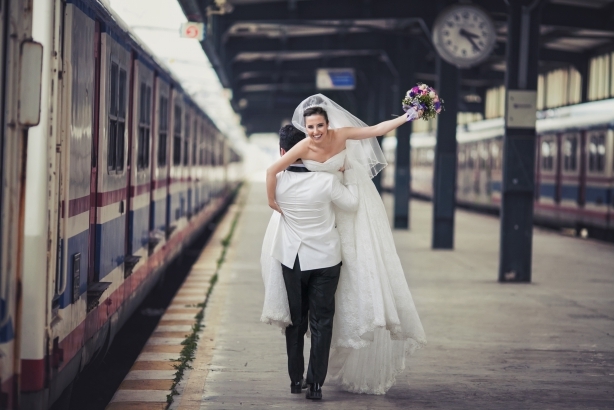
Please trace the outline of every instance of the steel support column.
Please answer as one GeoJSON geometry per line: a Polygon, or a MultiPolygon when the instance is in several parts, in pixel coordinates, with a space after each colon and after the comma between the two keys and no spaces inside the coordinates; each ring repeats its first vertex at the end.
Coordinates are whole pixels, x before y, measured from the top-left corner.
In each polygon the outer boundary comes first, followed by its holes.
{"type": "MultiPolygon", "coordinates": [[[[410,150],[411,122],[396,129],[396,135],[397,141],[395,167],[394,202],[394,229],[409,229],[409,210],[410,188],[410,150]]],[[[395,66],[398,73],[403,73],[399,75],[396,83],[395,92],[393,92],[394,112],[398,112],[401,108],[401,100],[406,91],[415,85],[414,53],[413,53],[415,45],[413,40],[401,36],[397,40],[397,47],[395,59],[395,66]]]]}
{"type": "Polygon", "coordinates": [[[506,118],[503,156],[503,171],[501,212],[499,282],[531,282],[531,270],[534,192],[534,170],[536,145],[535,114],[536,108],[531,108],[521,116],[528,120],[519,122],[522,106],[535,106],[538,76],[539,30],[542,0],[509,0],[506,85],[506,118]]]}
{"type": "Polygon", "coordinates": [[[445,111],[437,117],[437,138],[435,150],[435,160],[433,180],[433,216],[432,249],[454,249],[454,225],[457,148],[456,134],[460,76],[458,68],[437,57],[437,90],[445,102],[445,111]]]}

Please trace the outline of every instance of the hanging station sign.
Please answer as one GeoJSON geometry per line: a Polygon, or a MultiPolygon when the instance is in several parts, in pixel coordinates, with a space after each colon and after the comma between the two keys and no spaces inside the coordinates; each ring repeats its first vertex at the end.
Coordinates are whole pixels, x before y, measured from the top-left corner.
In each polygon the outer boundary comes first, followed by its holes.
{"type": "Polygon", "coordinates": [[[316,75],[316,86],[318,90],[354,90],[356,83],[354,68],[322,68],[317,70],[316,75]]]}
{"type": "Polygon", "coordinates": [[[181,25],[180,32],[181,37],[186,38],[196,39],[200,41],[204,40],[204,23],[194,22],[186,22],[181,25]]]}

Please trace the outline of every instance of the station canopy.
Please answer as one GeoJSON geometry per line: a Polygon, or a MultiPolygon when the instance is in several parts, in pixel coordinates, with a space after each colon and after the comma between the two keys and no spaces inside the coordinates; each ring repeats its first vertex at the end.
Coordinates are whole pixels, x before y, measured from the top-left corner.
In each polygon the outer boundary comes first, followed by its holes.
{"type": "MultiPolygon", "coordinates": [[[[487,11],[495,22],[498,40],[493,53],[477,67],[461,70],[461,92],[460,111],[483,112],[486,89],[503,85],[506,67],[506,50],[508,7],[507,2],[520,0],[474,0],[468,2],[432,0],[179,0],[188,20],[206,23],[206,35],[201,44],[217,73],[223,86],[231,90],[233,107],[240,114],[248,135],[257,132],[276,132],[283,121],[290,118],[296,105],[307,96],[319,92],[316,86],[316,71],[322,68],[353,68],[356,76],[356,89],[349,91],[331,91],[326,94],[353,108],[352,102],[369,95],[365,89],[375,76],[388,76],[394,68],[390,51],[399,36],[411,38],[416,44],[414,79],[433,84],[436,80],[436,54],[431,41],[431,29],[438,14],[448,6],[460,3],[476,5],[487,11]]],[[[556,68],[574,66],[586,77],[591,56],[614,50],[614,0],[543,0],[540,46],[540,71],[545,72],[556,68]]],[[[527,6],[536,0],[525,0],[527,6]]]]}

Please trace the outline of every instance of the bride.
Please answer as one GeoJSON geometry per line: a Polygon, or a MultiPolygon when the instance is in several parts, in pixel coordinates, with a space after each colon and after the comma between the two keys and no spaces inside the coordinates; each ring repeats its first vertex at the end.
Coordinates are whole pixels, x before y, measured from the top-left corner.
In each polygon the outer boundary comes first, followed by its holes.
{"type": "Polygon", "coordinates": [[[336,311],[333,324],[333,334],[329,367],[333,379],[340,380],[344,389],[354,393],[385,394],[394,383],[396,377],[405,367],[405,358],[416,348],[426,344],[425,334],[414,304],[395,246],[384,205],[371,179],[387,165],[375,137],[384,135],[407,122],[420,117],[422,113],[410,108],[405,115],[370,127],[324,95],[317,94],[306,99],[296,108],[292,121],[294,126],[307,134],[307,138],[297,144],[268,169],[266,183],[269,206],[275,210],[264,238],[261,261],[265,290],[265,299],[261,321],[268,323],[275,323],[284,329],[291,323],[287,297],[279,262],[270,256],[272,237],[282,212],[275,201],[276,175],[300,158],[310,171],[329,172],[341,177],[342,168],[358,169],[359,207],[355,214],[335,209],[337,228],[341,239],[342,263],[340,278],[336,294],[336,311]]]}

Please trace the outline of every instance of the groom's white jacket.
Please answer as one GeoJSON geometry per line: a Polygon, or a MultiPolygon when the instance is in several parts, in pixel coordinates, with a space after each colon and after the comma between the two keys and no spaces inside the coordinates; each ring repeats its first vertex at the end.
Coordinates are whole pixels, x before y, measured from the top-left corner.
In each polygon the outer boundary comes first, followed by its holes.
{"type": "Polygon", "coordinates": [[[353,169],[346,169],[344,173],[344,184],[333,174],[325,172],[301,172],[283,171],[277,175],[276,200],[283,213],[273,240],[271,256],[286,266],[292,268],[298,254],[302,271],[335,266],[341,262],[340,238],[336,228],[333,204],[346,211],[356,211],[358,207],[358,190],[353,169]]]}

